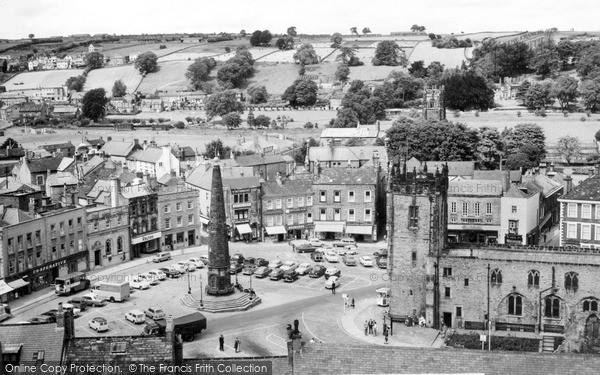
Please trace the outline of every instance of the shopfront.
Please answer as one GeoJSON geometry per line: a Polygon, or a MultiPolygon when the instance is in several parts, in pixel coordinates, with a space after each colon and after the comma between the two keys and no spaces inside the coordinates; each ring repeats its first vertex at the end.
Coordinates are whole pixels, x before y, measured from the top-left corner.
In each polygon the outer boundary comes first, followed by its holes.
{"type": "Polygon", "coordinates": [[[376,241],[376,232],[375,234],[372,225],[346,225],[346,234],[353,238],[357,241],[367,241],[369,242],[376,241]]]}
{"type": "Polygon", "coordinates": [[[314,225],[315,225],[315,232],[316,236],[320,239],[337,239],[342,238],[345,228],[345,222],[335,222],[316,221],[314,225]]]}
{"type": "Polygon", "coordinates": [[[235,226],[235,235],[234,237],[236,241],[241,240],[249,242],[252,239],[253,235],[253,230],[250,225],[249,223],[236,223],[235,226]]]}
{"type": "Polygon", "coordinates": [[[283,226],[270,226],[272,227],[267,227],[265,228],[267,235],[271,237],[273,240],[278,241],[285,241],[286,239],[287,231],[285,227],[283,226]]]}
{"type": "Polygon", "coordinates": [[[287,230],[288,238],[295,239],[301,239],[305,237],[305,226],[306,225],[303,224],[299,225],[288,225],[287,230]]]}
{"type": "Polygon", "coordinates": [[[160,241],[162,234],[159,230],[158,232],[151,233],[134,237],[133,237],[131,241],[132,257],[139,257],[143,253],[151,253],[156,252],[160,250],[160,241]]]}

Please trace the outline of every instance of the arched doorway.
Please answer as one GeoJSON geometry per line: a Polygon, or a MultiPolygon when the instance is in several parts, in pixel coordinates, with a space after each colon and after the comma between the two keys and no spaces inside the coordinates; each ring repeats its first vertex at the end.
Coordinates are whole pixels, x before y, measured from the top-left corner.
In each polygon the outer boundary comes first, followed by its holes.
{"type": "Polygon", "coordinates": [[[596,341],[599,337],[600,323],[600,319],[594,314],[593,314],[588,317],[586,321],[584,333],[585,337],[592,339],[596,339],[596,341]]]}

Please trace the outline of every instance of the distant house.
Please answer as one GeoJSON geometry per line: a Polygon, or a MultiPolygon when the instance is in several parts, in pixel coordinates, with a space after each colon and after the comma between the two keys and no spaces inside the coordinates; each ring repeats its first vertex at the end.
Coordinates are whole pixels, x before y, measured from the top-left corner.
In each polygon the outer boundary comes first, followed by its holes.
{"type": "Polygon", "coordinates": [[[67,59],[60,59],[56,61],[56,69],[69,69],[71,64],[71,60],[67,59]]]}
{"type": "Polygon", "coordinates": [[[142,112],[162,112],[164,109],[163,103],[162,99],[158,98],[147,98],[141,100],[141,108],[140,108],[142,112]]]}
{"type": "Polygon", "coordinates": [[[22,103],[18,105],[18,114],[19,118],[27,119],[44,118],[48,115],[48,109],[45,103],[40,104],[36,104],[31,102],[25,102],[27,103],[22,103]]]}
{"type": "Polygon", "coordinates": [[[73,57],[71,63],[72,66],[76,68],[80,68],[86,66],[86,64],[85,60],[83,56],[79,55],[80,56],[73,57]]]}
{"type": "Polygon", "coordinates": [[[47,151],[52,154],[56,154],[54,153],[60,154],[65,157],[73,157],[75,153],[75,146],[69,141],[65,143],[50,144],[42,145],[41,148],[47,151]]]}
{"type": "Polygon", "coordinates": [[[79,107],[74,105],[66,104],[57,104],[53,106],[52,115],[54,116],[63,118],[70,117],[76,117],[79,113],[79,107]]]}
{"type": "Polygon", "coordinates": [[[109,65],[111,66],[115,66],[124,65],[126,62],[125,57],[121,55],[112,55],[114,56],[109,56],[109,65]]]}
{"type": "Polygon", "coordinates": [[[266,181],[274,181],[277,176],[286,176],[291,173],[293,166],[292,164],[288,164],[284,158],[280,155],[267,156],[255,155],[248,155],[244,156],[240,156],[235,159],[237,164],[241,167],[252,167],[254,176],[260,177],[266,181]]]}
{"type": "Polygon", "coordinates": [[[97,45],[95,46],[92,44],[91,43],[88,47],[88,52],[90,53],[97,52],[101,52],[103,51],[103,47],[101,45],[97,45]]]}
{"type": "Polygon", "coordinates": [[[45,185],[48,175],[52,173],[56,173],[64,156],[42,158],[32,159],[28,159],[26,155],[13,169],[13,176],[15,176],[16,180],[23,183],[39,186],[41,189],[45,189],[45,185]]]}
{"type": "Polygon", "coordinates": [[[111,98],[109,104],[109,108],[108,113],[133,113],[137,110],[137,106],[135,104],[131,99],[121,98],[111,98]]]}
{"type": "Polygon", "coordinates": [[[61,196],[65,191],[65,189],[75,188],[78,184],[78,180],[72,173],[68,172],[58,172],[49,175],[46,181],[45,192],[46,190],[46,196],[50,197],[53,202],[57,202],[61,200],[61,196]]]}
{"type": "Polygon", "coordinates": [[[175,174],[175,176],[180,176],[179,160],[173,155],[169,146],[165,146],[161,147],[148,147],[143,150],[139,150],[127,157],[127,165],[129,170],[138,172],[147,173],[151,176],[159,178],[166,174],[175,174]]]}
{"type": "Polygon", "coordinates": [[[128,61],[131,62],[135,62],[137,59],[139,55],[139,53],[133,53],[129,55],[128,56],[128,61]]]}
{"type": "Polygon", "coordinates": [[[101,151],[106,155],[110,157],[114,162],[118,162],[124,165],[127,163],[127,158],[131,155],[138,150],[142,150],[142,146],[139,144],[139,140],[135,139],[132,141],[120,141],[112,140],[110,137],[104,146],[101,151]]]}

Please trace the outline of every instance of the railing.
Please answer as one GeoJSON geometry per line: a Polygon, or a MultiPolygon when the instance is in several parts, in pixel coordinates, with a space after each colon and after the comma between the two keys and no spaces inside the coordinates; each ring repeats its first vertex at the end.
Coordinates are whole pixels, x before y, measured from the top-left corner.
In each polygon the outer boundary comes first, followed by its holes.
{"type": "Polygon", "coordinates": [[[464,321],[464,329],[473,330],[485,330],[485,322],[468,321],[464,321]]]}
{"type": "Polygon", "coordinates": [[[585,248],[577,246],[568,246],[566,247],[550,246],[522,245],[500,244],[472,243],[448,243],[447,248],[452,249],[481,249],[507,251],[505,250],[524,251],[549,252],[580,253],[591,254],[600,254],[600,248],[585,248]]]}
{"type": "Polygon", "coordinates": [[[496,322],[495,324],[495,328],[496,330],[505,331],[511,331],[530,332],[534,332],[535,330],[535,325],[533,324],[524,324],[514,323],[496,322]]]}

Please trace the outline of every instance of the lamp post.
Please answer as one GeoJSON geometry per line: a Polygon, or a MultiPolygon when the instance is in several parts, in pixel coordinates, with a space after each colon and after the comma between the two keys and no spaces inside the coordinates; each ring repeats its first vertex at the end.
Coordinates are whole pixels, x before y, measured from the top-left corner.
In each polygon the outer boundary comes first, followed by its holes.
{"type": "Polygon", "coordinates": [[[488,344],[488,351],[491,350],[491,329],[490,308],[490,265],[488,262],[487,271],[487,312],[488,344]]]}
{"type": "Polygon", "coordinates": [[[191,294],[191,289],[190,278],[190,274],[188,270],[187,274],[188,288],[188,294],[191,294]]]}
{"type": "Polygon", "coordinates": [[[252,274],[250,274],[249,277],[250,290],[250,294],[249,299],[251,300],[253,299],[253,295],[254,293],[252,287],[252,274]]]}
{"type": "Polygon", "coordinates": [[[203,279],[201,274],[200,276],[200,293],[201,291],[200,300],[200,307],[203,307],[203,279]]]}

